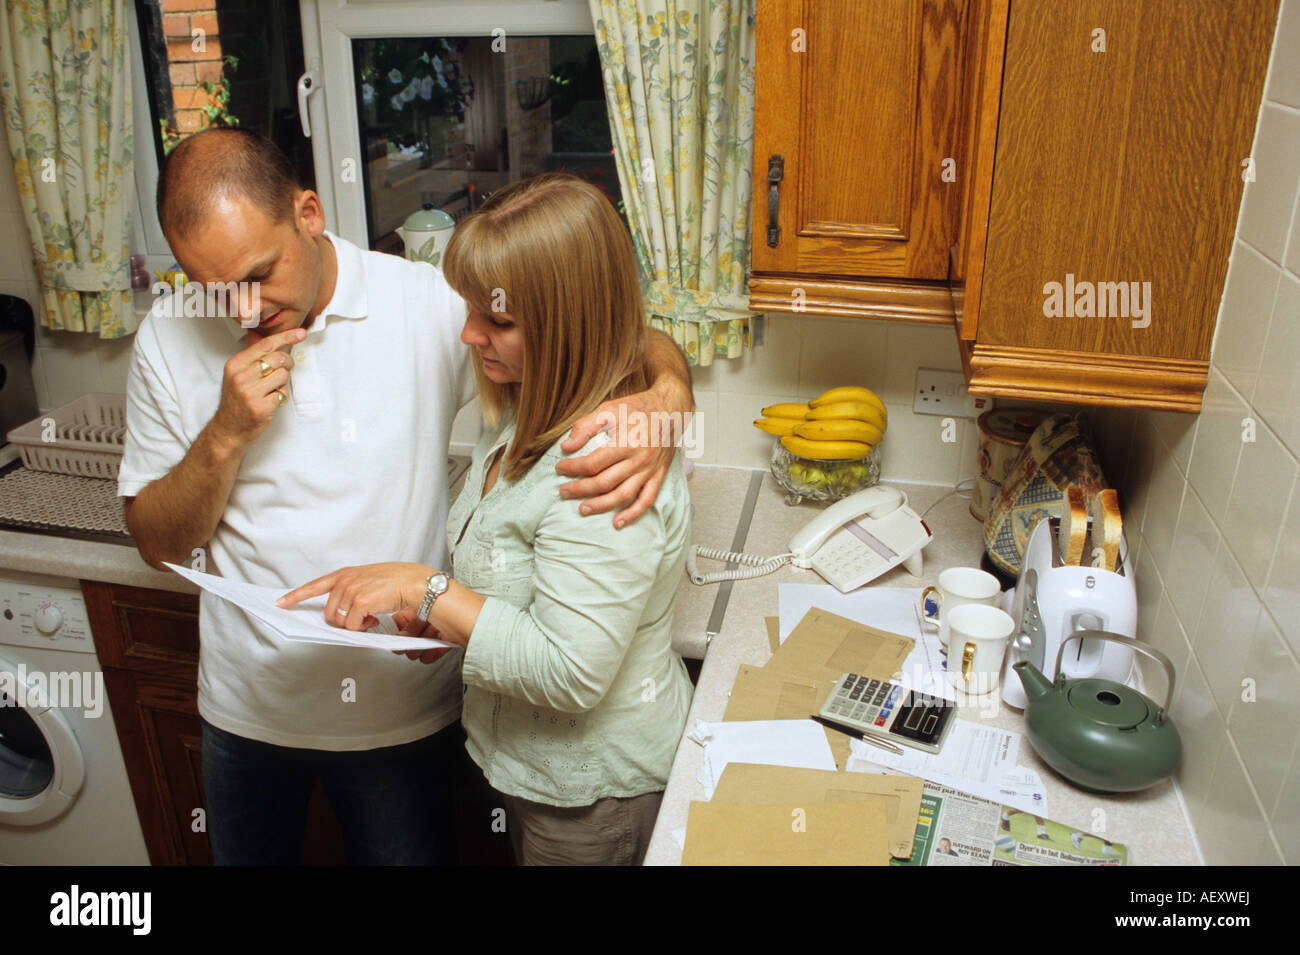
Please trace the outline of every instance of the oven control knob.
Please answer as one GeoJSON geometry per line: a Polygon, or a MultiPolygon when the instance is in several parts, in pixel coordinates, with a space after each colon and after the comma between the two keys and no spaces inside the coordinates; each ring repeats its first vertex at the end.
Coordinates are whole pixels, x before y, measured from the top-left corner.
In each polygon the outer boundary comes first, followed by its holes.
{"type": "Polygon", "coordinates": [[[37,630],[44,636],[52,636],[61,628],[63,621],[63,615],[60,609],[54,605],[47,604],[38,607],[34,615],[34,622],[37,630]]]}

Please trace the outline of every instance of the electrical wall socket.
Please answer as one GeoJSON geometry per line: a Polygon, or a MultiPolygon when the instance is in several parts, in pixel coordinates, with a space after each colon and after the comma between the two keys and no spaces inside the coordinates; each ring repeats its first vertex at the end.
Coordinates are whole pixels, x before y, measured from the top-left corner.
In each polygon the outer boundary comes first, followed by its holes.
{"type": "Polygon", "coordinates": [[[915,413],[940,416],[974,418],[992,407],[992,399],[987,396],[973,396],[968,392],[962,372],[920,368],[917,372],[913,409],[915,413]]]}

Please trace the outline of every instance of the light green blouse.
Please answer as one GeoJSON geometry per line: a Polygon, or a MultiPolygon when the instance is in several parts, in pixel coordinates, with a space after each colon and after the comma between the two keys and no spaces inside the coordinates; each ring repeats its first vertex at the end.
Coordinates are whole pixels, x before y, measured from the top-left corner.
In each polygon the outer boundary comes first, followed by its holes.
{"type": "MultiPolygon", "coordinates": [[[[566,807],[584,806],[606,796],[628,797],[664,789],[693,693],[681,656],[671,648],[674,598],[683,570],[691,520],[691,504],[680,460],[675,458],[652,509],[619,531],[612,526],[612,513],[580,516],[578,500],[560,498],[558,488],[569,480],[554,470],[563,455],[558,442],[516,483],[501,477],[480,502],[486,469],[497,449],[508,445],[516,432],[512,414],[497,429],[486,432],[476,447],[464,486],[448,517],[454,579],[486,597],[462,660],[465,689],[463,716],[469,753],[497,791],[537,802],[566,807]]],[[[610,440],[600,432],[577,455],[588,453],[610,440]]]]}

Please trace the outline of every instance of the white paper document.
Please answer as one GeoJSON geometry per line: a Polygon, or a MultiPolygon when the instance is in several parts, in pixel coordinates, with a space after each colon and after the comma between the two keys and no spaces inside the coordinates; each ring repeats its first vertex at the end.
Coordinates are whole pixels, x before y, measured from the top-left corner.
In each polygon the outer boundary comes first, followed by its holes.
{"type": "Polygon", "coordinates": [[[785,584],[778,585],[779,638],[782,643],[812,606],[890,632],[912,637],[918,637],[914,607],[919,605],[920,588],[888,587],[866,587],[844,594],[828,584],[785,584]]]}
{"type": "Polygon", "coordinates": [[[194,571],[174,564],[165,565],[201,588],[240,607],[287,639],[295,641],[383,650],[412,650],[456,646],[441,640],[401,635],[390,615],[379,616],[380,624],[369,631],[352,631],[329,625],[323,617],[328,595],[321,595],[304,601],[291,608],[277,607],[275,603],[288,590],[257,585],[194,571]]]}
{"type": "Polygon", "coordinates": [[[876,772],[882,767],[919,777],[1039,815],[1047,814],[1046,795],[1041,779],[1033,769],[1015,765],[1022,735],[958,718],[940,754],[930,754],[904,746],[902,755],[896,755],[859,740],[851,740],[851,755],[845,768],[849,771],[876,772]]]}
{"type": "Polygon", "coordinates": [[[710,800],[727,762],[773,765],[836,771],[836,765],[823,726],[811,720],[766,720],[762,721],[698,722],[688,736],[705,747],[704,759],[697,777],[704,787],[706,800],[710,800]]]}

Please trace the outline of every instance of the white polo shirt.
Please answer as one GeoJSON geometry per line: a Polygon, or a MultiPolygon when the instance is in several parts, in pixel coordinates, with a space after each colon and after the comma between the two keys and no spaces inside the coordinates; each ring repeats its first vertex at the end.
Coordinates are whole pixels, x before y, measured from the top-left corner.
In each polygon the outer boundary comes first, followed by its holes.
{"type": "MultiPolygon", "coordinates": [[[[337,254],[338,270],[334,295],[293,352],[289,400],[245,456],[206,555],[207,572],[287,590],[346,565],[408,560],[446,569],[447,449],[455,413],[475,395],[469,351],[459,340],[467,311],[435,267],[361,249],[327,232],[337,254]]],[[[390,652],[290,642],[227,602],[203,592],[200,616],[199,711],[210,723],[234,734],[278,745],[328,750],[370,749],[409,742],[436,732],[459,718],[462,702],[460,649],[427,666],[390,652]]],[[[246,332],[231,318],[172,318],[159,301],[137,332],[127,388],[127,437],[119,479],[119,496],[133,496],[176,466],[218,409],[225,361],[246,346],[246,332]]]]}

